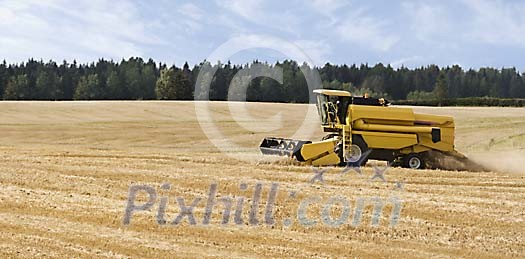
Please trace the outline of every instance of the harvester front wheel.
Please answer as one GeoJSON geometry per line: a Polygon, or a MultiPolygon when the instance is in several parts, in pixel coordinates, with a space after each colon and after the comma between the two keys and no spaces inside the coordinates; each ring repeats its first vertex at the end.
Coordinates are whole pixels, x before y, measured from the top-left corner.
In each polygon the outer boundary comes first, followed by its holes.
{"type": "Polygon", "coordinates": [[[403,159],[402,163],[403,167],[413,169],[424,169],[425,167],[425,163],[421,155],[415,153],[411,153],[404,158],[403,159]]]}
{"type": "Polygon", "coordinates": [[[357,167],[362,166],[366,164],[368,160],[368,147],[360,135],[353,135],[352,138],[352,145],[350,146],[350,150],[347,150],[347,154],[343,154],[342,144],[338,144],[338,153],[341,160],[340,165],[345,166],[345,165],[357,167]]]}

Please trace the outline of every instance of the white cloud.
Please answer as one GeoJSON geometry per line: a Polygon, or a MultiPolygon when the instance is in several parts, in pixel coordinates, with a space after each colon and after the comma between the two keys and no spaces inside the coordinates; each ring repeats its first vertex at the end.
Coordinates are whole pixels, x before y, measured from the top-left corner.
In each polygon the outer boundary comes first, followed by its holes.
{"type": "Polygon", "coordinates": [[[300,40],[293,42],[301,49],[302,49],[306,56],[310,58],[314,64],[320,66],[324,64],[328,61],[328,56],[331,52],[331,48],[329,44],[325,41],[300,40]]]}
{"type": "Polygon", "coordinates": [[[336,11],[341,9],[348,5],[348,1],[342,0],[314,0],[309,2],[310,5],[314,11],[322,14],[326,16],[333,16],[336,11]]]}
{"type": "MultiPolygon", "coordinates": [[[[257,25],[267,29],[271,29],[282,32],[285,32],[295,36],[298,36],[300,30],[299,26],[303,19],[299,17],[293,11],[287,10],[278,10],[279,4],[268,5],[267,2],[260,0],[215,0],[218,6],[248,21],[253,25],[257,25]]],[[[242,23],[238,23],[237,26],[241,26],[246,27],[242,23]]]]}
{"type": "Polygon", "coordinates": [[[178,10],[178,12],[194,20],[200,20],[204,15],[204,13],[202,9],[196,5],[192,3],[184,3],[178,10]]]}
{"type": "Polygon", "coordinates": [[[450,36],[450,32],[452,29],[451,20],[446,9],[438,4],[430,4],[422,2],[404,2],[402,6],[407,16],[410,17],[410,28],[415,32],[415,36],[420,40],[427,41],[432,41],[435,37],[450,36]]]}
{"type": "Polygon", "coordinates": [[[183,18],[178,20],[173,21],[172,17],[167,18],[174,27],[178,26],[180,22],[185,25],[183,28],[187,33],[194,33],[203,29],[202,21],[205,17],[205,13],[201,8],[196,5],[192,3],[186,3],[178,8],[178,12],[183,15],[183,18]]]}
{"type": "Polygon", "coordinates": [[[414,65],[418,62],[419,62],[423,60],[423,57],[416,55],[417,56],[405,57],[391,62],[390,65],[395,68],[398,68],[402,66],[409,67],[410,65],[414,65]]]}
{"type": "MultiPolygon", "coordinates": [[[[303,46],[308,46],[311,48],[319,44],[307,41],[292,42],[288,40],[270,35],[256,34],[243,34],[231,38],[213,51],[214,52],[205,59],[213,63],[228,60],[234,55],[241,52],[260,49],[263,50],[270,50],[287,59],[295,60],[299,63],[305,62],[311,66],[316,65],[315,63],[314,56],[305,49],[299,46],[299,44],[303,44],[303,46]]],[[[314,48],[319,53],[319,48],[314,48]]]]}
{"type": "Polygon", "coordinates": [[[244,18],[255,23],[257,23],[263,20],[263,16],[262,12],[257,11],[262,9],[262,0],[220,0],[216,1],[218,5],[226,9],[231,11],[244,18]]]}
{"type": "Polygon", "coordinates": [[[525,46],[525,3],[523,2],[473,0],[464,0],[464,3],[475,13],[471,23],[471,31],[468,35],[474,40],[478,40],[486,43],[498,45],[510,45],[525,46]]]}
{"type": "Polygon", "coordinates": [[[461,16],[454,13],[450,5],[422,3],[406,2],[402,5],[406,14],[411,17],[411,23],[410,27],[418,39],[423,41],[430,42],[437,46],[448,48],[465,43],[486,43],[496,45],[508,45],[525,46],[525,2],[497,1],[474,0],[463,0],[462,3],[467,7],[461,12],[461,16]]]}
{"type": "Polygon", "coordinates": [[[384,52],[389,50],[399,41],[398,37],[390,34],[385,27],[387,23],[365,13],[363,9],[358,9],[358,10],[350,12],[345,19],[336,26],[336,31],[343,40],[360,45],[360,46],[369,47],[375,50],[384,52]]]}
{"type": "Polygon", "coordinates": [[[143,45],[160,43],[160,39],[149,33],[147,28],[140,18],[136,6],[126,1],[99,1],[73,2],[57,0],[43,1],[12,1],[8,0],[0,3],[0,13],[1,17],[0,28],[2,32],[2,47],[0,51],[0,55],[14,61],[20,61],[31,57],[49,59],[75,59],[80,60],[84,57],[89,57],[86,61],[91,61],[100,57],[119,59],[131,56],[140,56],[144,54],[143,45]]]}

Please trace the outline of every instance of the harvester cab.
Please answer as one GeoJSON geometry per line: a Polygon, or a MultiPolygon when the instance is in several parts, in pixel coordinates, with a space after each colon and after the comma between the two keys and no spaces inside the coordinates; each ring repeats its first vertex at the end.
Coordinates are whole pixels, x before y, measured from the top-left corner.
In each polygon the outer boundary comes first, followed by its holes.
{"type": "Polygon", "coordinates": [[[345,123],[346,109],[347,106],[351,97],[349,93],[344,91],[328,90],[323,91],[325,92],[320,92],[317,90],[315,90],[317,101],[317,109],[321,120],[321,124],[323,127],[328,126],[332,126],[345,123]]]}
{"type": "Polygon", "coordinates": [[[428,167],[440,167],[432,164],[430,153],[440,153],[459,158],[466,158],[454,149],[454,122],[452,117],[421,114],[414,113],[411,108],[390,107],[388,101],[382,98],[355,97],[346,91],[323,89],[316,89],[315,93],[317,102],[316,104],[322,128],[327,135],[320,140],[315,142],[272,137],[264,139],[260,146],[261,152],[265,154],[275,154],[293,157],[299,161],[315,166],[334,165],[345,165],[360,166],[365,164],[368,159],[383,160],[395,165],[417,169],[428,167]]]}
{"type": "Polygon", "coordinates": [[[342,128],[342,125],[347,124],[348,108],[350,104],[376,106],[385,106],[389,105],[388,101],[383,98],[378,98],[380,99],[366,97],[367,93],[362,97],[355,97],[346,91],[322,89],[318,89],[313,91],[316,95],[317,102],[316,104],[320,119],[321,119],[321,124],[325,132],[329,132],[333,129],[342,128]]]}

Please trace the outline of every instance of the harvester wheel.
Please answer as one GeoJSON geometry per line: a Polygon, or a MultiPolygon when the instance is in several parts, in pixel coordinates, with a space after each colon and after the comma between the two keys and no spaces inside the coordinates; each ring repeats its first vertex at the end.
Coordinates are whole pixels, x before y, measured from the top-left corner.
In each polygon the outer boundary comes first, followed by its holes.
{"type": "Polygon", "coordinates": [[[338,153],[341,160],[340,165],[345,165],[352,166],[356,167],[365,165],[369,159],[367,157],[363,157],[368,155],[368,148],[362,137],[358,135],[354,135],[352,138],[352,144],[347,152],[347,154],[343,154],[342,144],[338,144],[338,153]],[[348,162],[344,161],[348,160],[348,162]],[[346,155],[346,159],[345,158],[346,155]]]}
{"type": "Polygon", "coordinates": [[[424,169],[425,167],[425,163],[421,155],[415,153],[411,153],[404,158],[403,159],[402,163],[403,167],[407,168],[416,169],[424,169]]]}

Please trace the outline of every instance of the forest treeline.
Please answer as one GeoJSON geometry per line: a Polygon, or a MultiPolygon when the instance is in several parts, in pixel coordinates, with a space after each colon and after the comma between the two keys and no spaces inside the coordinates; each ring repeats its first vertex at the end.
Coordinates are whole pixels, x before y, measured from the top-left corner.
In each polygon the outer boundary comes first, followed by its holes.
{"type": "MultiPolygon", "coordinates": [[[[271,64],[254,61],[250,64],[238,65],[227,63],[210,64],[206,61],[191,67],[186,62],[181,68],[161,63],[157,63],[151,59],[146,61],[141,58],[132,58],[118,62],[101,59],[96,62],[85,64],[62,62],[29,60],[18,64],[8,64],[4,61],[0,66],[0,99],[7,100],[177,100],[203,99],[218,100],[236,99],[243,100],[243,96],[236,96],[233,88],[243,84],[247,85],[246,101],[290,102],[304,103],[309,101],[309,93],[304,74],[311,75],[317,70],[320,76],[313,87],[347,90],[359,95],[367,93],[393,100],[410,100],[414,102],[450,104],[452,99],[476,97],[486,97],[506,99],[511,98],[525,98],[525,73],[521,74],[514,68],[485,68],[465,70],[457,65],[441,68],[435,65],[410,69],[405,67],[395,68],[380,63],[372,66],[366,64],[358,65],[333,65],[328,63],[321,67],[313,67],[288,60],[271,64]],[[279,82],[267,77],[238,76],[237,71],[256,66],[270,68],[281,68],[283,81],[279,82]],[[200,92],[194,97],[194,88],[200,71],[205,71],[211,69],[216,73],[208,78],[209,90],[204,96],[200,92]]],[[[478,101],[484,98],[473,98],[478,101]]]]}

